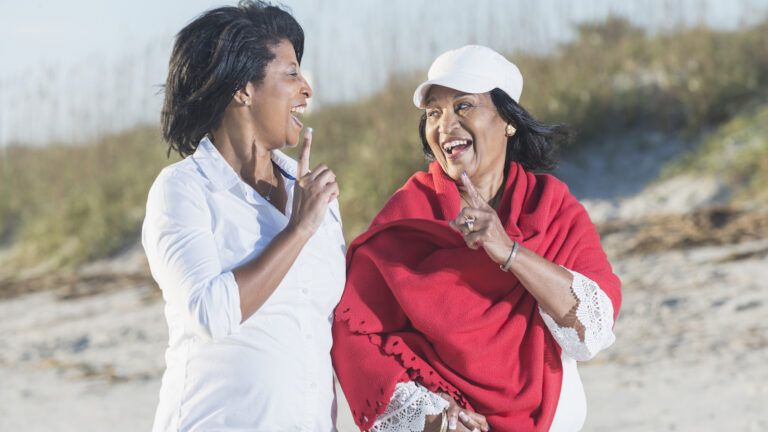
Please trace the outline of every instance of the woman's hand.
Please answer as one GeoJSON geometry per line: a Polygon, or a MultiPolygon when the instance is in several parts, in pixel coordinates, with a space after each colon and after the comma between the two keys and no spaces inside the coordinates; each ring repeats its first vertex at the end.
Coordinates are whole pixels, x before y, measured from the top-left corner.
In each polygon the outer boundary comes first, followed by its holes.
{"type": "Polygon", "coordinates": [[[505,263],[513,247],[513,242],[507,234],[495,210],[483,200],[467,175],[463,172],[461,179],[467,191],[470,206],[463,208],[455,219],[449,222],[450,226],[461,233],[468,246],[472,249],[483,248],[492,260],[501,265],[505,263]]]}
{"type": "Polygon", "coordinates": [[[308,238],[312,236],[321,225],[325,217],[329,203],[338,197],[339,189],[334,172],[326,166],[321,164],[312,171],[309,170],[309,162],[312,138],[312,130],[308,129],[305,133],[302,150],[298,164],[298,176],[294,188],[293,206],[289,226],[295,229],[308,238]]]}
{"type": "Polygon", "coordinates": [[[440,392],[439,396],[448,401],[450,405],[447,409],[448,423],[448,430],[461,432],[466,431],[479,431],[488,432],[490,428],[485,417],[470,410],[461,408],[451,396],[440,392]]]}

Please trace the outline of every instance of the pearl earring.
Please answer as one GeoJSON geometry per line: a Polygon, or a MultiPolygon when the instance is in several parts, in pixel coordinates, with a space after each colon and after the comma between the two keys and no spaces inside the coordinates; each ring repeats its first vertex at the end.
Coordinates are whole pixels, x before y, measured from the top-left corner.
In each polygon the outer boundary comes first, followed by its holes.
{"type": "Polygon", "coordinates": [[[510,137],[514,135],[516,131],[516,128],[510,123],[508,123],[505,128],[505,135],[508,137],[510,137]]]}

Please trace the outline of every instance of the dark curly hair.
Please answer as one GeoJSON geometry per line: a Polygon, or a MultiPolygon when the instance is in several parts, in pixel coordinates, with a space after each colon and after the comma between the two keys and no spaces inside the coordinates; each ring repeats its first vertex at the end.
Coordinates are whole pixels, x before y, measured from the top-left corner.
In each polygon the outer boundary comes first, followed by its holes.
{"type": "Polygon", "coordinates": [[[168,145],[168,157],[173,150],[185,157],[194,153],[200,140],[219,126],[225,110],[235,92],[243,88],[249,81],[257,85],[264,79],[266,66],[276,57],[271,48],[285,40],[291,43],[300,64],[304,46],[304,33],[302,28],[289,12],[263,1],[241,1],[238,6],[222,7],[204,13],[182,29],[177,35],[170,60],[161,117],[161,125],[163,136],[168,145]]]}
{"type": "MultiPolygon", "coordinates": [[[[571,130],[560,124],[546,124],[535,119],[520,105],[501,89],[497,88],[490,91],[490,96],[499,114],[505,121],[513,124],[517,130],[513,136],[508,138],[504,171],[508,172],[510,162],[515,161],[521,164],[525,170],[537,172],[549,171],[555,168],[557,161],[557,151],[560,144],[570,139],[572,135],[571,130]]],[[[419,124],[419,132],[422,143],[422,149],[427,160],[432,161],[436,158],[427,142],[425,129],[427,119],[426,114],[422,114],[419,124]]]]}

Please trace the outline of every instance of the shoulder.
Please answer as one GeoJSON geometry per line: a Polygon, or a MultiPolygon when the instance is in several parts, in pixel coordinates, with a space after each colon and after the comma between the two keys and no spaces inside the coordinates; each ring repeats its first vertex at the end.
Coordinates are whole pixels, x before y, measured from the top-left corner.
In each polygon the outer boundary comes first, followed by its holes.
{"type": "Polygon", "coordinates": [[[434,181],[430,172],[419,171],[411,176],[392,196],[391,200],[408,200],[416,198],[421,198],[435,194],[435,190],[434,181]]]}
{"type": "Polygon", "coordinates": [[[188,201],[193,204],[204,201],[207,193],[206,184],[208,181],[200,172],[191,156],[174,163],[162,169],[150,188],[148,196],[147,209],[149,212],[153,208],[165,208],[172,207],[182,201],[188,201]]]}
{"type": "Polygon", "coordinates": [[[535,174],[537,186],[539,191],[540,202],[549,203],[549,207],[556,209],[561,216],[566,215],[573,218],[574,222],[582,220],[582,217],[589,221],[589,216],[584,206],[571,192],[569,187],[564,181],[549,173],[535,174]]]}
{"type": "Polygon", "coordinates": [[[423,218],[428,217],[434,213],[434,206],[439,206],[435,192],[433,180],[431,173],[420,171],[411,176],[389,199],[374,220],[372,225],[384,223],[394,220],[406,218],[423,218]]]}
{"type": "Polygon", "coordinates": [[[543,187],[555,190],[561,193],[570,195],[570,190],[568,186],[565,182],[554,175],[550,173],[528,173],[535,177],[536,183],[543,187]]]}

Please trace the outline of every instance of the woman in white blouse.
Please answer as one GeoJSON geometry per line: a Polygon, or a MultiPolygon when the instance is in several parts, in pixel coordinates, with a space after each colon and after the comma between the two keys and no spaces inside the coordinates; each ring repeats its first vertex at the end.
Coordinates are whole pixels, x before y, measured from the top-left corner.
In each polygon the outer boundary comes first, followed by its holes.
{"type": "Polygon", "coordinates": [[[503,431],[579,431],[586,417],[586,401],[576,362],[589,360],[615,340],[612,328],[621,301],[620,285],[600,245],[599,237],[585,210],[558,179],[540,172],[553,168],[555,143],[566,134],[562,126],[539,123],[519,105],[523,79],[517,67],[493,50],[480,46],[468,46],[444,53],[435,60],[425,81],[415,91],[413,104],[424,110],[419,129],[425,155],[431,162],[428,172],[418,172],[395,193],[367,230],[350,245],[346,288],[335,314],[333,358],[336,371],[359,428],[380,431],[498,430],[503,431]]]}
{"type": "Polygon", "coordinates": [[[169,335],[166,362],[153,431],[335,431],[335,399],[331,358],[331,317],[344,285],[344,244],[337,200],[339,191],[333,171],[321,165],[309,171],[311,128],[306,131],[299,163],[279,151],[283,147],[297,145],[303,124],[297,119],[313,92],[300,71],[304,35],[301,27],[288,12],[261,2],[242,2],[238,7],[223,7],[202,14],[178,33],[171,57],[162,116],[162,130],[170,149],[179,152],[184,159],[163,169],[150,189],[142,239],[152,273],[163,292],[169,335]]]}

